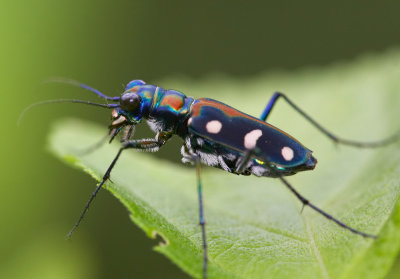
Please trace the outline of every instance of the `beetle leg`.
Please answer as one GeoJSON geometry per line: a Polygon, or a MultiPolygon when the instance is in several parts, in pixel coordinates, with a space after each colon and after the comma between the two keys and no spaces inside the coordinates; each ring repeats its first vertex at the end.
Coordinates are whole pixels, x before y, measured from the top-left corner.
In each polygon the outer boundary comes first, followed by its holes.
{"type": "Polygon", "coordinates": [[[205,225],[206,225],[204,213],[203,198],[202,190],[201,175],[201,165],[199,156],[190,148],[189,147],[188,149],[186,145],[186,149],[191,156],[192,157],[192,161],[195,163],[196,169],[197,188],[198,192],[199,212],[199,217],[200,221],[199,223],[201,227],[202,235],[203,260],[202,277],[204,279],[208,278],[207,277],[207,273],[208,259],[206,234],[205,225]]]}
{"type": "MultiPolygon", "coordinates": [[[[287,188],[303,203],[302,211],[305,206],[309,206],[311,208],[315,211],[322,215],[326,218],[334,222],[338,225],[347,230],[351,231],[352,233],[360,235],[367,238],[374,238],[375,240],[376,236],[374,235],[368,234],[355,229],[345,224],[331,215],[327,213],[318,207],[313,204],[299,193],[285,178],[277,173],[278,177],[287,188]]],[[[271,171],[276,172],[273,168],[269,167],[271,171]]]]}
{"type": "Polygon", "coordinates": [[[158,151],[159,148],[166,143],[166,141],[170,138],[172,134],[168,132],[159,132],[156,137],[157,138],[151,139],[143,139],[133,140],[125,142],[119,150],[117,154],[109,166],[103,177],[101,182],[96,188],[91,195],[82,212],[80,216],[73,227],[67,235],[68,239],[79,225],[90,206],[95,197],[106,181],[110,179],[110,174],[115,165],[119,158],[123,150],[130,148],[142,150],[147,151],[154,151],[152,152],[158,151]]]}
{"type": "Polygon", "coordinates": [[[236,168],[235,172],[238,174],[242,174],[244,170],[250,161],[252,160],[255,153],[255,149],[249,149],[251,150],[247,150],[243,155],[243,156],[238,159],[236,168]]]}
{"type": "Polygon", "coordinates": [[[324,127],[316,121],[293,102],[284,94],[280,92],[275,92],[268,103],[266,107],[262,113],[260,117],[261,120],[265,121],[271,112],[278,99],[281,97],[296,111],[315,127],[323,134],[329,138],[335,143],[352,146],[360,148],[374,148],[379,147],[390,144],[399,140],[400,138],[400,130],[394,134],[384,139],[378,141],[364,142],[355,141],[341,138],[329,131],[324,127]]]}
{"type": "Polygon", "coordinates": [[[135,130],[135,125],[129,125],[124,128],[124,133],[122,138],[121,139],[121,143],[128,141],[129,141],[135,130]]]}
{"type": "MultiPolygon", "coordinates": [[[[369,238],[376,238],[376,236],[362,232],[351,227],[345,224],[331,215],[316,206],[303,196],[273,167],[270,162],[265,162],[265,165],[274,176],[275,177],[279,178],[284,185],[302,202],[302,207],[301,212],[305,208],[303,207],[308,206],[326,218],[334,222],[341,227],[361,236],[369,238]]],[[[256,147],[255,149],[247,150],[244,154],[240,160],[236,170],[239,174],[250,160],[255,156],[256,156],[258,151],[256,147]]]]}

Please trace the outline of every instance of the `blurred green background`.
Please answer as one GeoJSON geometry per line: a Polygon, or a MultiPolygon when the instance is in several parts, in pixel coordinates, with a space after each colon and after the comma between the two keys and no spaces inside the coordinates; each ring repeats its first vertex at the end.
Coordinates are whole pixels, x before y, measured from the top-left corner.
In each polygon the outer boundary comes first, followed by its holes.
{"type": "MultiPolygon", "coordinates": [[[[78,79],[110,95],[118,95],[129,80],[138,78],[167,87],[175,87],[165,82],[169,78],[199,81],[216,74],[233,79],[245,79],[270,71],[292,71],[305,67],[323,66],[352,59],[366,53],[378,53],[400,45],[400,1],[337,1],[330,3],[318,1],[201,1],[4,1],[0,4],[0,75],[2,127],[1,139],[0,236],[0,278],[188,278],[167,259],[151,250],[158,241],[149,239],[131,223],[123,206],[104,191],[98,197],[88,216],[71,241],[65,241],[65,236],[75,221],[96,183],[86,175],[68,167],[46,152],[46,136],[54,119],[70,116],[97,121],[105,126],[109,124],[109,113],[97,108],[66,104],[42,107],[29,113],[19,128],[15,123],[23,108],[36,101],[54,98],[67,98],[96,99],[80,89],[59,84],[41,85],[44,79],[56,76],[78,79]]],[[[178,146],[171,144],[159,155],[178,163],[178,146]]],[[[400,265],[396,264],[388,278],[400,277],[400,265]]],[[[138,135],[151,135],[147,129],[141,129],[138,135]]],[[[204,96],[212,97],[212,93],[204,91],[204,96]]],[[[179,88],[190,94],[190,88],[179,88]]],[[[266,95],[273,93],[266,89],[266,95]]]]}

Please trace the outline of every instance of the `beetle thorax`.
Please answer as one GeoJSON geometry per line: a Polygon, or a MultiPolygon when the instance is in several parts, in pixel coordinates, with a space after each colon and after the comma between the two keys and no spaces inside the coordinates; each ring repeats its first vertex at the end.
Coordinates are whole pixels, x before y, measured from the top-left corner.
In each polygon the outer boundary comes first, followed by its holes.
{"type": "Polygon", "coordinates": [[[165,90],[161,87],[157,87],[154,93],[151,106],[149,109],[148,117],[147,117],[149,125],[155,132],[166,131],[171,131],[176,132],[181,124],[184,122],[187,117],[190,110],[190,106],[193,102],[193,98],[187,96],[180,92],[172,90],[165,90]]]}

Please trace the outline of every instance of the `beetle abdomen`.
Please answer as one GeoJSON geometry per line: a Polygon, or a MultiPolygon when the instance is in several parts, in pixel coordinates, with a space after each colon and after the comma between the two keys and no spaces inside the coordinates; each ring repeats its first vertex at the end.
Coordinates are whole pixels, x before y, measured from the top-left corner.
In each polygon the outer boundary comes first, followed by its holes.
{"type": "Polygon", "coordinates": [[[316,161],[311,155],[311,151],[303,146],[291,136],[277,128],[261,120],[241,112],[220,102],[210,99],[199,99],[193,102],[191,116],[188,121],[188,127],[190,132],[201,137],[242,154],[248,150],[257,149],[255,156],[261,164],[267,161],[275,165],[279,168],[287,170],[297,170],[312,169],[315,165],[316,161]]]}

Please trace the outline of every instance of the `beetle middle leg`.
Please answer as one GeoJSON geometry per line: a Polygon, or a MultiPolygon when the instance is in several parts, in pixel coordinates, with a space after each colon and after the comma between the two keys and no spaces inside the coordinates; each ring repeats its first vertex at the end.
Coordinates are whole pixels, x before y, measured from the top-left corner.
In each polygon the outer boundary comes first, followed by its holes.
{"type": "Polygon", "coordinates": [[[183,156],[182,161],[185,163],[190,163],[195,165],[196,169],[197,190],[198,194],[199,212],[199,223],[201,227],[202,239],[203,257],[202,278],[205,279],[207,278],[208,258],[208,249],[207,242],[205,224],[206,226],[204,211],[203,197],[201,177],[201,163],[199,155],[195,153],[195,152],[192,148],[185,144],[182,147],[181,152],[183,156]]]}
{"type": "Polygon", "coordinates": [[[195,162],[196,168],[197,186],[198,194],[199,210],[199,214],[200,224],[202,232],[203,260],[203,267],[202,269],[203,279],[206,279],[207,277],[208,254],[207,249],[207,243],[205,226],[206,224],[204,214],[203,198],[202,187],[200,172],[201,170],[200,165],[200,161],[198,157],[196,157],[195,162]]]}

